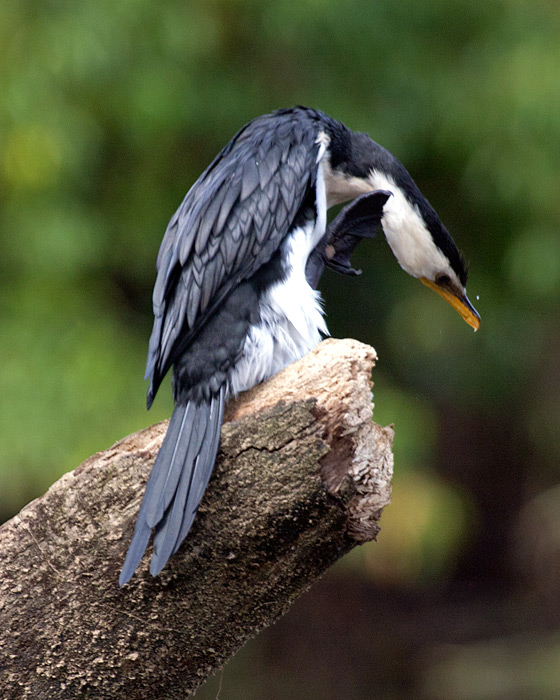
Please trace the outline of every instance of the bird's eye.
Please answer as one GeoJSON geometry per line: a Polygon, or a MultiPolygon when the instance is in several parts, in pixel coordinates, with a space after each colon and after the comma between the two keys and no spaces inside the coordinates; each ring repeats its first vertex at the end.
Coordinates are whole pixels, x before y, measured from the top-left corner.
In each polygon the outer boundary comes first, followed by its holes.
{"type": "Polygon", "coordinates": [[[449,285],[450,281],[450,277],[445,274],[441,274],[436,276],[436,284],[440,286],[445,286],[449,285]]]}

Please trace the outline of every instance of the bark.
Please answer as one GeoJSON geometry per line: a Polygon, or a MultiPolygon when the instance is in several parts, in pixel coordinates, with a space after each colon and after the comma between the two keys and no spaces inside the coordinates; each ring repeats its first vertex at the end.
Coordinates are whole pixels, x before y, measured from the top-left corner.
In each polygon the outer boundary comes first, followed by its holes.
{"type": "Polygon", "coordinates": [[[374,350],[357,342],[328,340],[299,362],[229,404],[222,432],[220,451],[213,476],[188,539],[161,574],[153,580],[147,571],[148,555],[130,583],[121,589],[116,582],[129,541],[146,479],[166,429],[166,421],[127,437],[106,451],[97,454],[66,475],[0,529],[0,697],[24,699],[117,698],[184,698],[230,658],[244,642],[285,613],[293,601],[327,568],[357,544],[375,538],[381,509],[389,502],[392,467],[392,429],[373,424],[370,374],[375,358],[374,350]]]}

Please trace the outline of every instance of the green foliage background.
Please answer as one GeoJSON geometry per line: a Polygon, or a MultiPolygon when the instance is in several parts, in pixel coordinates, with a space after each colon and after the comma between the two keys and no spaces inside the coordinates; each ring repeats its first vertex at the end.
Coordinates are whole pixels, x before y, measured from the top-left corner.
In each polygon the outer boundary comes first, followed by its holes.
{"type": "MultiPolygon", "coordinates": [[[[485,3],[333,0],[163,0],[156,3],[145,0],[3,0],[0,6],[0,404],[0,514],[7,518],[64,472],[126,434],[169,415],[172,401],[165,385],[150,415],[144,409],[143,369],[151,323],[151,292],[156,254],[167,221],[198,174],[239,127],[257,114],[298,103],[319,107],[354,128],[365,131],[400,157],[437,210],[470,262],[469,292],[484,321],[476,335],[437,297],[400,271],[382,237],[358,251],[361,279],[324,279],[329,326],[333,336],[352,336],[375,346],[381,359],[375,373],[376,421],[397,424],[394,502],[385,514],[380,542],[347,559],[347,571],[390,586],[436,586],[464,578],[512,584],[517,578],[511,538],[532,498],[559,482],[560,388],[558,303],[560,299],[560,88],[560,10],[551,0],[489,0],[485,3]]],[[[544,529],[558,533],[560,517],[556,514],[544,529]]],[[[526,546],[544,546],[541,531],[526,546]]]]}

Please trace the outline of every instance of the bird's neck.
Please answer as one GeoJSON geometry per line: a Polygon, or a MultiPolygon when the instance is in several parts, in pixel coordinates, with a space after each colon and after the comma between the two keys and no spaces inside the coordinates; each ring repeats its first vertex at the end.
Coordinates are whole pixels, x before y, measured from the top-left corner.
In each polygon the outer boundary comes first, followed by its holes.
{"type": "Polygon", "coordinates": [[[325,186],[327,205],[328,208],[355,198],[374,189],[373,185],[364,179],[346,174],[337,169],[332,168],[328,154],[325,154],[322,160],[322,167],[325,186]]]}

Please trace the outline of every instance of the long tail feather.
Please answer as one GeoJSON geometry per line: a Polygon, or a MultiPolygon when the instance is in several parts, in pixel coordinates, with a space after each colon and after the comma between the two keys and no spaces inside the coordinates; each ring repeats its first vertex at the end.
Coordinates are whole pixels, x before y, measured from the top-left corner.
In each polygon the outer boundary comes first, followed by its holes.
{"type": "Polygon", "coordinates": [[[200,446],[192,460],[182,471],[173,502],[168,507],[162,520],[157,524],[154,539],[154,552],[149,571],[155,576],[163,568],[170,557],[178,548],[190,529],[200,501],[204,493],[212,472],[219,444],[219,438],[225,400],[225,387],[224,389],[207,404],[200,404],[206,408],[202,422],[194,428],[201,430],[200,446]],[[182,528],[183,522],[188,523],[188,527],[182,528]]]}
{"type": "Polygon", "coordinates": [[[212,471],[217,453],[226,392],[224,387],[207,402],[198,403],[190,402],[185,405],[177,405],[171,419],[167,433],[148,480],[131,543],[118,581],[121,586],[131,578],[142,558],[150,539],[151,531],[155,526],[154,549],[150,570],[154,577],[165,565],[187,535],[212,471]]]}
{"type": "MultiPolygon", "coordinates": [[[[193,485],[189,493],[187,502],[185,506],[180,529],[172,554],[176,552],[189,531],[196,515],[198,505],[207,486],[212,470],[210,469],[204,474],[202,470],[197,468],[197,474],[201,477],[197,485],[193,485]]],[[[223,401],[218,402],[212,409],[208,428],[211,432],[213,439],[205,442],[203,450],[199,456],[199,460],[200,464],[214,464],[219,445],[219,438],[223,417],[225,402],[225,397],[223,401]]]]}

